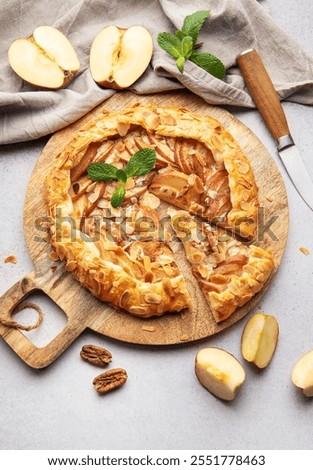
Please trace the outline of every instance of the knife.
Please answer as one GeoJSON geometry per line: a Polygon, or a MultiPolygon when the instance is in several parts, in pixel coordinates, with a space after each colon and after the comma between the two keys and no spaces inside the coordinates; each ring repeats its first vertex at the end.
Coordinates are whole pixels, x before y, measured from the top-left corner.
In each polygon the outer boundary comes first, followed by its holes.
{"type": "Polygon", "coordinates": [[[236,60],[249,91],[266,125],[276,142],[279,155],[296,189],[304,201],[310,208],[313,212],[313,183],[305,167],[304,163],[292,138],[284,111],[277,95],[270,77],[257,51],[253,49],[247,49],[237,56],[236,60]]]}

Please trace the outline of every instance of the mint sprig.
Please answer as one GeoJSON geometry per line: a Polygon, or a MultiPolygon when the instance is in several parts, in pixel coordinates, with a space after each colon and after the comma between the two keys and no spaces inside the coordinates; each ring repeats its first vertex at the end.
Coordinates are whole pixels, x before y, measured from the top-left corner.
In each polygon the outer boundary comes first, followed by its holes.
{"type": "Polygon", "coordinates": [[[198,36],[204,23],[211,12],[204,10],[206,11],[198,11],[185,17],[181,30],[177,30],[175,34],[164,32],[158,34],[157,41],[160,47],[176,60],[176,65],[179,71],[183,73],[186,60],[190,60],[197,65],[205,70],[212,75],[220,79],[224,78],[226,71],[225,67],[221,60],[209,53],[201,53],[196,50],[202,45],[198,44],[197,43],[198,36]]]}
{"type": "Polygon", "coordinates": [[[120,169],[110,164],[99,162],[89,164],[87,171],[90,178],[97,181],[105,181],[118,180],[120,184],[116,188],[111,198],[111,205],[115,208],[119,207],[123,204],[126,192],[125,187],[128,178],[136,176],[143,176],[149,173],[155,165],[156,159],[156,151],[150,148],[143,148],[134,154],[127,163],[124,169],[120,169]]]}

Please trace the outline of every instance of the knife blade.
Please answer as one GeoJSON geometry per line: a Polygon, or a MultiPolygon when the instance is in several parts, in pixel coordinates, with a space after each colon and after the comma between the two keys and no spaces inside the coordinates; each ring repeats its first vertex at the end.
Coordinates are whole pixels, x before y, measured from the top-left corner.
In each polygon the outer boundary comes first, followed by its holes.
{"type": "Polygon", "coordinates": [[[248,49],[239,54],[236,59],[238,65],[250,93],[266,125],[276,142],[279,155],[288,173],[291,180],[299,194],[307,205],[313,212],[313,183],[309,175],[291,135],[284,111],[270,77],[257,51],[253,49],[248,49]]]}

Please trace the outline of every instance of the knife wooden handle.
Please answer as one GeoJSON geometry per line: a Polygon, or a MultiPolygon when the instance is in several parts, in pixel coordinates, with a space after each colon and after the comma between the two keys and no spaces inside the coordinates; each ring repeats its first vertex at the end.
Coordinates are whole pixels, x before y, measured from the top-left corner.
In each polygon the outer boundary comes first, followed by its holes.
{"type": "Polygon", "coordinates": [[[259,55],[256,50],[250,49],[241,53],[236,60],[251,95],[265,123],[275,140],[279,141],[281,137],[290,135],[288,124],[282,107],[270,77],[259,55]]]}

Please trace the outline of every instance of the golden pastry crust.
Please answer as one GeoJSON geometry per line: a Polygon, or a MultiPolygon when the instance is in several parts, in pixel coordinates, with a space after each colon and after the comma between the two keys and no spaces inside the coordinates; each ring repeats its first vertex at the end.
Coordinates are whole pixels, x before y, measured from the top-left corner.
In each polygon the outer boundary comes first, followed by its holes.
{"type": "Polygon", "coordinates": [[[214,228],[207,223],[203,223],[185,211],[171,211],[171,223],[176,234],[184,246],[187,258],[191,265],[193,273],[197,279],[217,323],[226,319],[239,307],[243,305],[251,299],[253,295],[260,291],[270,276],[274,268],[274,260],[271,253],[254,245],[246,245],[240,242],[221,229],[214,228]]]}
{"type": "Polygon", "coordinates": [[[179,311],[191,305],[184,278],[177,268],[172,251],[164,242],[149,239],[135,240],[120,246],[105,233],[100,238],[96,234],[92,237],[74,228],[69,216],[62,215],[57,221],[60,225],[52,228],[52,244],[59,258],[66,262],[65,266],[81,284],[87,288],[97,297],[140,317],[147,318],[151,316],[159,316],[166,312],[179,311]]]}
{"type": "MultiPolygon", "coordinates": [[[[127,191],[123,209],[126,215],[131,221],[125,232],[135,230],[138,224],[138,210],[149,220],[158,222],[158,216],[151,205],[143,202],[147,189],[159,198],[232,230],[249,240],[254,237],[256,230],[258,202],[256,182],[249,161],[233,138],[216,119],[177,108],[148,105],[136,105],[111,114],[105,112],[75,134],[56,158],[54,167],[46,181],[46,197],[49,213],[53,221],[51,228],[51,243],[59,257],[66,262],[66,268],[86,287],[96,296],[141,317],[160,315],[168,311],[178,311],[189,306],[190,301],[185,282],[176,265],[174,257],[165,240],[159,241],[155,233],[147,232],[159,244],[155,248],[163,260],[167,257],[168,263],[163,264],[144,254],[142,259],[131,259],[130,248],[138,241],[138,237],[125,237],[119,233],[111,240],[112,233],[119,231],[115,213],[109,202],[116,182],[93,182],[86,175],[87,166],[93,161],[106,161],[122,168],[134,152],[144,147],[150,147],[156,150],[157,157],[155,169],[148,176],[128,179],[126,187],[127,191]],[[110,227],[103,223],[95,224],[95,217],[110,220],[110,227]]],[[[143,252],[148,240],[141,240],[143,252]]]]}

